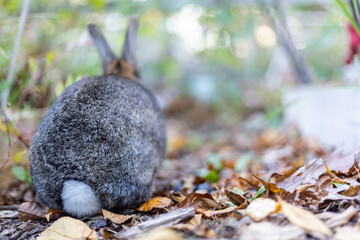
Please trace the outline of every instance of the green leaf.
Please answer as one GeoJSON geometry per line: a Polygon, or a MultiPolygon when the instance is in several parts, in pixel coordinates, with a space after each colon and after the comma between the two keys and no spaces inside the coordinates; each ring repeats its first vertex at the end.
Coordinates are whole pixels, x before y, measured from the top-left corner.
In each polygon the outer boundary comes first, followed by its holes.
{"type": "Polygon", "coordinates": [[[209,171],[205,177],[205,178],[207,181],[215,183],[216,182],[220,179],[219,178],[217,171],[213,170],[211,171],[209,171]]]}
{"type": "Polygon", "coordinates": [[[210,154],[207,159],[207,162],[213,165],[216,170],[220,170],[222,169],[222,165],[221,158],[220,159],[219,155],[215,154],[210,154]]]}
{"type": "Polygon", "coordinates": [[[255,154],[251,151],[246,154],[240,157],[237,161],[235,167],[235,172],[241,172],[247,165],[249,161],[253,158],[254,155],[255,154]]]}
{"type": "Polygon", "coordinates": [[[347,184],[345,183],[339,183],[331,181],[332,184],[338,188],[343,186],[347,184]]]}
{"type": "Polygon", "coordinates": [[[344,13],[347,17],[356,31],[359,36],[360,36],[360,30],[355,20],[352,16],[350,12],[348,10],[345,5],[342,1],[343,0],[336,0],[336,1],[342,9],[344,13]]]}
{"type": "Polygon", "coordinates": [[[23,150],[23,151],[17,153],[12,159],[14,162],[20,162],[23,158],[23,157],[27,152],[27,150],[23,150]]]}
{"type": "Polygon", "coordinates": [[[27,182],[30,186],[34,186],[32,184],[31,176],[30,175],[23,167],[19,166],[13,166],[12,169],[12,171],[16,178],[23,181],[27,182]]]}
{"type": "Polygon", "coordinates": [[[263,195],[261,194],[267,190],[264,186],[260,188],[257,192],[252,200],[254,200],[260,196],[263,195]]]}

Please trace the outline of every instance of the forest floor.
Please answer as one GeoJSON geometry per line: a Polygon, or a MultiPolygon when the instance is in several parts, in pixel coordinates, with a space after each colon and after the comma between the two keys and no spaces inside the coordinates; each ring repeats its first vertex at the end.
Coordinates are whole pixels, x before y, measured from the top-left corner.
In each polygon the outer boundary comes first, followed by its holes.
{"type": "Polygon", "coordinates": [[[15,181],[0,189],[0,239],[122,239],[126,238],[155,239],[185,239],[204,238],[219,239],[360,239],[360,176],[359,167],[360,155],[356,152],[344,155],[339,151],[324,148],[314,139],[302,139],[295,129],[288,127],[269,128],[260,113],[249,114],[238,124],[229,124],[218,120],[212,111],[197,103],[186,109],[175,105],[167,113],[168,139],[169,145],[166,159],[155,180],[153,198],[138,208],[124,213],[112,213],[105,210],[92,217],[77,220],[60,211],[46,209],[37,203],[35,191],[26,183],[15,181]]]}

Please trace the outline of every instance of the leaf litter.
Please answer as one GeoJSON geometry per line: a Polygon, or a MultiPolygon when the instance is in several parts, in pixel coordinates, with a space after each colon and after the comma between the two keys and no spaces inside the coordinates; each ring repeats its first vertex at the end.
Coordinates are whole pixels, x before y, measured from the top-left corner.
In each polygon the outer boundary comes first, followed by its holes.
{"type": "MultiPolygon", "coordinates": [[[[64,213],[46,209],[34,201],[35,197],[24,197],[35,193],[27,184],[12,185],[0,191],[0,235],[16,240],[16,234],[41,239],[119,239],[128,238],[151,239],[163,237],[168,239],[201,238],[275,239],[357,239],[360,233],[359,202],[360,179],[359,164],[360,149],[345,155],[338,151],[334,152],[324,149],[313,139],[294,138],[290,130],[266,129],[246,138],[247,142],[242,145],[237,143],[238,139],[244,139],[243,130],[235,130],[225,134],[216,130],[210,134],[197,133],[196,138],[202,137],[203,144],[193,144],[194,129],[179,122],[169,124],[169,128],[176,128],[174,137],[169,136],[171,145],[162,169],[155,180],[153,197],[136,209],[117,213],[103,209],[101,213],[89,218],[77,220],[70,217],[61,217],[64,213]],[[8,213],[14,210],[15,205],[19,215],[8,213]],[[224,140],[218,136],[227,136],[224,140]]],[[[21,151],[15,158],[25,155],[21,151]]]]}

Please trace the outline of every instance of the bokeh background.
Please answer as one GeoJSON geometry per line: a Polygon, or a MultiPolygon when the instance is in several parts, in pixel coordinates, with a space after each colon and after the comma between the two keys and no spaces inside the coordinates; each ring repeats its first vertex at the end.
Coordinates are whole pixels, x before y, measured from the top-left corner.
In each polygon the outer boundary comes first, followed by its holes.
{"type": "MultiPolygon", "coordinates": [[[[91,22],[99,25],[116,53],[120,54],[126,25],[130,15],[135,14],[139,17],[140,21],[137,55],[143,83],[158,93],[167,94],[171,96],[185,94],[207,103],[214,104],[218,110],[224,108],[241,114],[244,107],[256,107],[258,93],[269,88],[274,91],[282,87],[296,83],[290,58],[279,42],[273,20],[280,22],[271,1],[190,1],[186,0],[170,1],[148,1],[144,0],[122,1],[78,0],[58,1],[38,0],[31,3],[16,68],[16,77],[9,99],[12,105],[16,104],[24,90],[28,89],[19,107],[23,109],[28,109],[49,107],[65,87],[85,75],[101,75],[101,63],[87,31],[87,24],[91,22]]],[[[314,80],[314,84],[344,83],[344,59],[348,46],[348,35],[346,29],[346,17],[335,1],[307,1],[293,0],[282,3],[282,10],[285,14],[288,28],[295,46],[305,57],[314,80]]],[[[17,30],[22,4],[22,0],[0,0],[0,78],[5,79],[7,74],[17,30]]],[[[163,96],[165,106],[169,101],[169,97],[163,96]]],[[[274,107],[272,101],[264,101],[271,106],[264,107],[274,107]]]]}

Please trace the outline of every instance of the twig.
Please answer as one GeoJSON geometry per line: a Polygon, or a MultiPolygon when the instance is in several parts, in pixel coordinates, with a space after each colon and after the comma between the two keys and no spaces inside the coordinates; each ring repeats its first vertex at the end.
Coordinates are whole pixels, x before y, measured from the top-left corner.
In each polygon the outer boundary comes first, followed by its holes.
{"type": "Polygon", "coordinates": [[[149,220],[132,227],[128,230],[124,232],[120,232],[116,234],[115,235],[116,238],[123,239],[133,238],[135,236],[149,231],[157,227],[168,227],[172,226],[176,224],[182,220],[189,218],[195,215],[195,211],[194,207],[190,207],[188,208],[181,208],[154,218],[154,219],[149,220]]]}
{"type": "Polygon", "coordinates": [[[273,19],[266,8],[264,8],[269,18],[273,25],[277,29],[277,33],[279,40],[287,51],[293,62],[297,75],[297,79],[300,83],[304,84],[308,84],[313,82],[312,76],[310,72],[309,68],[303,55],[302,56],[302,52],[297,49],[296,48],[293,42],[289,31],[287,27],[287,20],[283,9],[282,0],[273,0],[274,9],[276,10],[279,20],[279,24],[276,23],[275,19],[273,19]]]}
{"type": "Polygon", "coordinates": [[[0,206],[0,210],[17,210],[18,209],[20,205],[19,205],[13,204],[15,205],[8,205],[0,206]]]}
{"type": "Polygon", "coordinates": [[[1,111],[4,112],[7,106],[7,102],[9,94],[10,89],[13,85],[11,83],[14,77],[16,65],[16,62],[19,50],[22,37],[24,28],[25,27],[26,19],[28,13],[30,2],[30,0],[24,0],[22,9],[20,19],[18,30],[14,46],[13,53],[11,60],[8,74],[6,80],[6,86],[7,86],[3,94],[2,100],[1,103],[1,111]]]}

